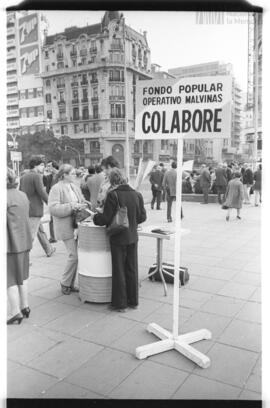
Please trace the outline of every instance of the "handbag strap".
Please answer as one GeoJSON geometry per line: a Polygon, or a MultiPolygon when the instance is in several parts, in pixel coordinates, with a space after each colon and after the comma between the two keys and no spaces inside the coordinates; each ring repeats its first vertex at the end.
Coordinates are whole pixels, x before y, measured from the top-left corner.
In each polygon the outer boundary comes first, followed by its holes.
{"type": "Polygon", "coordinates": [[[120,208],[118,196],[115,190],[114,191],[116,197],[117,205],[117,210],[121,209],[120,208]]]}

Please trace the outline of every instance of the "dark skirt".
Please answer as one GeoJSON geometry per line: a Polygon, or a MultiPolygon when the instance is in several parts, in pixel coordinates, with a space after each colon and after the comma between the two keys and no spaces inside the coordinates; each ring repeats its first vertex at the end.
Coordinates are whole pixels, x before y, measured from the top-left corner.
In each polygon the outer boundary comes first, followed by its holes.
{"type": "Polygon", "coordinates": [[[24,251],[26,252],[14,253],[8,253],[7,256],[7,287],[13,286],[16,285],[23,285],[23,281],[29,278],[29,251],[24,251]]]}

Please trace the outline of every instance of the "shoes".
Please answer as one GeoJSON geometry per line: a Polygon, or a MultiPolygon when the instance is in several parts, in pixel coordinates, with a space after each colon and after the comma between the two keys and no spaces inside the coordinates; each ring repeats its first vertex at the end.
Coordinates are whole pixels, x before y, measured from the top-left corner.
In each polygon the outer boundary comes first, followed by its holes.
{"type": "Polygon", "coordinates": [[[172,222],[172,218],[170,218],[166,221],[171,222],[172,222]]]}
{"type": "Polygon", "coordinates": [[[207,204],[209,203],[203,202],[199,203],[202,204],[207,204]]]}
{"type": "Polygon", "coordinates": [[[260,205],[256,204],[255,203],[255,207],[258,207],[260,205]]]}
{"type": "Polygon", "coordinates": [[[70,292],[78,293],[79,292],[79,288],[75,286],[71,286],[73,287],[70,287],[70,292]]]}
{"type": "Polygon", "coordinates": [[[160,206],[159,208],[155,208],[158,210],[161,210],[160,206]]]}
{"type": "Polygon", "coordinates": [[[137,309],[138,307],[138,305],[130,305],[129,303],[128,307],[132,309],[137,309]]]}
{"type": "Polygon", "coordinates": [[[154,208],[151,204],[151,208],[153,211],[154,208]]]}
{"type": "Polygon", "coordinates": [[[10,325],[15,323],[20,324],[23,319],[23,315],[20,313],[17,314],[9,319],[8,321],[7,319],[7,325],[10,325]]]}
{"type": "Polygon", "coordinates": [[[56,249],[57,248],[53,247],[50,253],[47,254],[47,257],[51,257],[56,250],[56,249]]]}
{"type": "Polygon", "coordinates": [[[51,243],[56,243],[57,241],[57,240],[50,238],[49,241],[51,243]]]}
{"type": "Polygon", "coordinates": [[[226,221],[229,221],[229,216],[226,216],[226,221]]]}
{"type": "Polygon", "coordinates": [[[64,295],[69,295],[71,292],[71,288],[67,286],[65,286],[61,284],[61,290],[64,295]]]}
{"type": "Polygon", "coordinates": [[[237,215],[237,219],[241,219],[241,217],[237,215]]]}
{"type": "Polygon", "coordinates": [[[126,313],[127,312],[126,308],[120,308],[116,310],[121,313],[126,313]]]}
{"type": "Polygon", "coordinates": [[[27,308],[23,308],[21,311],[22,315],[27,318],[29,318],[30,312],[31,311],[29,307],[25,307],[27,308]]]}

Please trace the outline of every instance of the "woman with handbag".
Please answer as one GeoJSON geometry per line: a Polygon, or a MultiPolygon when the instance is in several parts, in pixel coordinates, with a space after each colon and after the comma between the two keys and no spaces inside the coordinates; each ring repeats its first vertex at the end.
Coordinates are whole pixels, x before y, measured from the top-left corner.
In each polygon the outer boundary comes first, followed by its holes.
{"type": "Polygon", "coordinates": [[[61,280],[61,289],[63,294],[68,295],[72,292],[79,292],[78,288],[74,286],[77,270],[78,261],[77,248],[77,238],[75,233],[76,225],[74,222],[74,214],[76,211],[85,209],[87,204],[79,188],[75,185],[74,181],[76,177],[75,169],[70,164],[63,164],[60,168],[57,177],[57,182],[51,189],[49,194],[48,203],[50,213],[53,217],[53,223],[55,231],[56,240],[62,240],[66,248],[68,256],[68,260],[61,280]]]}
{"type": "Polygon", "coordinates": [[[240,180],[241,176],[241,172],[235,172],[234,177],[234,178],[229,181],[227,188],[226,195],[226,199],[222,207],[223,209],[227,209],[228,210],[226,218],[226,221],[229,221],[231,209],[233,208],[237,210],[237,219],[241,219],[240,214],[240,210],[241,210],[244,197],[244,191],[243,184],[240,180]]]}
{"type": "Polygon", "coordinates": [[[109,180],[112,188],[107,195],[104,206],[104,212],[93,215],[93,220],[96,225],[106,225],[110,231],[110,239],[112,263],[112,308],[116,309],[121,312],[125,311],[127,307],[136,308],[138,304],[138,270],[137,247],[138,239],[137,226],[146,220],[146,213],[142,195],[129,186],[126,182],[119,169],[113,169],[109,175],[109,180]],[[122,218],[123,223],[120,228],[116,228],[121,224],[121,212],[127,216],[122,218]],[[115,217],[119,218],[116,221],[115,217]]]}

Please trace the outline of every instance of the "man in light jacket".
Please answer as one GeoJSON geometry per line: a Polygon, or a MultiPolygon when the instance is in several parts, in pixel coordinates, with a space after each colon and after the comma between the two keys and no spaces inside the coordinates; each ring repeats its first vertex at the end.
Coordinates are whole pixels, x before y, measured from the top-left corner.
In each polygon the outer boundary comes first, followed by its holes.
{"type": "Polygon", "coordinates": [[[162,184],[166,192],[167,202],[167,220],[168,222],[172,222],[171,212],[172,208],[172,202],[175,200],[176,196],[176,187],[177,173],[176,169],[177,167],[176,162],[172,162],[171,167],[171,169],[166,172],[163,179],[163,184],[162,184]]]}
{"type": "Polygon", "coordinates": [[[203,163],[200,177],[200,185],[202,189],[203,194],[203,198],[204,200],[202,204],[208,204],[208,196],[211,183],[211,178],[210,173],[206,165],[204,164],[203,163]]]}
{"type": "Polygon", "coordinates": [[[227,175],[226,170],[221,162],[219,164],[216,170],[215,171],[215,177],[216,175],[215,183],[216,185],[218,198],[219,204],[222,204],[225,200],[225,196],[227,184],[227,175]]]}

